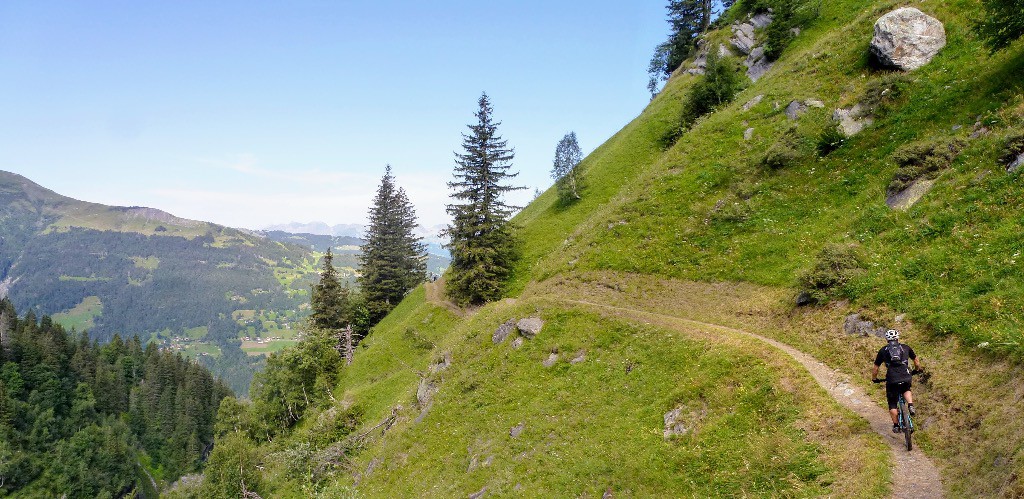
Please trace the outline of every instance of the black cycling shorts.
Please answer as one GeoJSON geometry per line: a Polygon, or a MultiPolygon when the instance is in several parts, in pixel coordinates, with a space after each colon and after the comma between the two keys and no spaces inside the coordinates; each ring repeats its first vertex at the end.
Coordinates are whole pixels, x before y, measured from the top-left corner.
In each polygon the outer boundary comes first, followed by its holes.
{"type": "Polygon", "coordinates": [[[886,396],[888,404],[888,408],[891,410],[897,408],[899,396],[907,391],[911,390],[912,384],[910,380],[905,382],[897,383],[886,383],[886,396]]]}

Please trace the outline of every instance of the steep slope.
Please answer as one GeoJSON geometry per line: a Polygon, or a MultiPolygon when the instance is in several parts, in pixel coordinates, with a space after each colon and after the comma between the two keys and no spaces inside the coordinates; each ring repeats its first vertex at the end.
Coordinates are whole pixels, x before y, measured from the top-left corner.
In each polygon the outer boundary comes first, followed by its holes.
{"type": "MultiPolygon", "coordinates": [[[[969,31],[977,1],[921,1],[913,5],[944,22],[949,44],[928,64],[910,74],[873,69],[867,53],[874,21],[898,5],[892,1],[821,1],[820,15],[805,25],[774,67],[729,104],[693,124],[673,145],[664,146],[698,77],[680,72],[637,118],[580,164],[586,188],[581,201],[563,206],[549,190],[517,216],[525,252],[506,301],[464,311],[442,301],[436,284],[411,294],[367,339],[329,398],[286,435],[268,443],[255,436],[268,493],[279,496],[355,491],[371,496],[535,495],[576,496],[797,496],[865,497],[907,492],[906,475],[892,474],[897,456],[872,429],[887,422],[882,391],[868,381],[867,369],[882,340],[859,330],[854,311],[874,327],[899,326],[931,372],[914,387],[921,413],[916,438],[939,472],[912,494],[941,489],[950,497],[1021,496],[1024,438],[1017,430],[1024,379],[1020,364],[1023,275],[1019,261],[1023,183],[1000,162],[1010,138],[1024,134],[1024,45],[990,55],[969,31]],[[931,173],[934,187],[906,211],[890,209],[885,194],[901,181],[906,155],[935,153],[934,143],[958,152],[931,173]],[[730,334],[723,327],[743,329],[818,359],[869,408],[854,412],[840,405],[792,357],[759,341],[730,334]],[[804,274],[831,254],[825,248],[848,248],[854,262],[815,306],[795,307],[804,274]],[[836,108],[871,107],[874,123],[822,158],[814,150],[836,108]],[[536,338],[491,341],[507,320],[529,317],[546,321],[536,338]],[[315,438],[341,414],[361,414],[352,434],[333,446],[315,438]],[[784,110],[793,102],[802,113],[791,119],[784,110]],[[664,436],[678,424],[687,429],[682,436],[664,436]]],[[[726,42],[735,9],[709,40],[726,42]]]]}

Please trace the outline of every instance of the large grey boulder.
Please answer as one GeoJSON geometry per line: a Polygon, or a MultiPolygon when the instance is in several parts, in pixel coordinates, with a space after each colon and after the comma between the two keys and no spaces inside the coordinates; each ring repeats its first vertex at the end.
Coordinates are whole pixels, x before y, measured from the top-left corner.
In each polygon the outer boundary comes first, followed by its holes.
{"type": "Polygon", "coordinates": [[[928,63],[946,44],[946,36],[943,23],[913,7],[904,7],[888,13],[877,20],[874,27],[874,35],[870,47],[871,52],[882,65],[906,71],[916,69],[928,63]]]}

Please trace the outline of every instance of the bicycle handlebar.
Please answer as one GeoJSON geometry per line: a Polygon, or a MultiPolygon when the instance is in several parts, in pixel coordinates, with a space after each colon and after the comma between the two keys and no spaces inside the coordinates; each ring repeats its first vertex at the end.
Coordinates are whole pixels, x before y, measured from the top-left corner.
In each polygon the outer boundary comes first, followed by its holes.
{"type": "MultiPolygon", "coordinates": [[[[915,369],[910,372],[911,376],[917,376],[923,374],[925,371],[922,369],[915,369]]],[[[872,379],[871,381],[876,384],[882,383],[886,382],[886,379],[872,379]]]]}

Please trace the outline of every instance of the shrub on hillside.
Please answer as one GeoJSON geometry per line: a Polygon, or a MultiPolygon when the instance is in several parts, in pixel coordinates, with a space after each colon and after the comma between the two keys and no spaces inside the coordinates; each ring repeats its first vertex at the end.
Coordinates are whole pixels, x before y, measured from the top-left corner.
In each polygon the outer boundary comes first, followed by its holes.
{"type": "Polygon", "coordinates": [[[1017,131],[1010,134],[1005,140],[1004,147],[1004,151],[999,160],[1005,165],[1009,165],[1015,161],[1021,154],[1024,154],[1024,131],[1017,131]]]}
{"type": "Polygon", "coordinates": [[[878,116],[884,116],[901,102],[906,93],[906,88],[909,84],[909,80],[906,75],[901,72],[893,72],[872,80],[867,84],[861,104],[867,111],[878,116]]]}
{"type": "Polygon", "coordinates": [[[985,14],[974,28],[983,38],[988,46],[994,51],[1007,47],[1015,40],[1024,35],[1024,0],[984,0],[985,14]]]}
{"type": "Polygon", "coordinates": [[[711,50],[708,55],[705,74],[691,88],[685,103],[682,124],[684,129],[702,116],[712,112],[719,107],[732,101],[735,96],[742,88],[743,79],[736,61],[733,57],[720,57],[716,50],[711,50]]]}
{"type": "Polygon", "coordinates": [[[849,283],[856,275],[862,271],[862,262],[858,246],[851,244],[831,244],[824,247],[818,254],[812,267],[802,274],[799,278],[799,286],[802,292],[807,294],[813,302],[822,303],[839,293],[842,287],[849,283]]]}
{"type": "Polygon", "coordinates": [[[705,220],[705,224],[716,222],[720,222],[733,223],[745,221],[751,216],[752,209],[748,201],[734,194],[730,194],[716,203],[709,212],[705,220]]]}
{"type": "Polygon", "coordinates": [[[887,189],[887,195],[898,193],[910,186],[915,180],[934,178],[953,163],[964,145],[962,139],[942,138],[916,142],[906,145],[896,151],[893,157],[898,167],[887,189]]]}
{"type": "Polygon", "coordinates": [[[801,157],[799,150],[795,147],[791,136],[785,136],[766,151],[760,161],[761,166],[770,171],[775,171],[784,169],[796,163],[801,157]]]}
{"type": "Polygon", "coordinates": [[[840,127],[838,122],[832,121],[823,130],[819,136],[816,146],[817,153],[821,157],[825,157],[843,145],[847,137],[840,127]]]}

